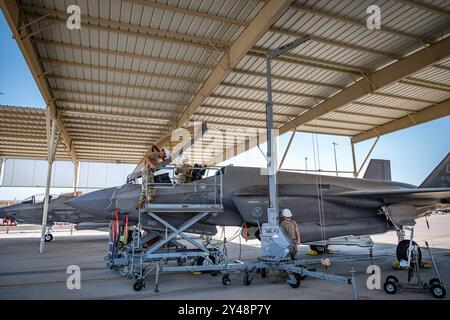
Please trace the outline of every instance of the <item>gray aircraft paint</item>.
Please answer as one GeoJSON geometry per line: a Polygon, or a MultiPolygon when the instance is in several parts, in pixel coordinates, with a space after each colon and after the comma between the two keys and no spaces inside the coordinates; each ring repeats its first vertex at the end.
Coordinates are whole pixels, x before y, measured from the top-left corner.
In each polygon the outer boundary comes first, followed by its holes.
{"type": "MultiPolygon", "coordinates": [[[[48,224],[51,225],[57,222],[64,222],[76,224],[84,222],[97,222],[101,224],[97,225],[92,224],[92,229],[96,229],[98,227],[103,227],[108,221],[98,219],[96,215],[92,215],[81,212],[64,203],[67,201],[74,198],[74,196],[61,195],[56,198],[51,199],[49,203],[48,224]]],[[[41,224],[42,222],[43,208],[44,204],[42,201],[37,203],[20,203],[5,207],[0,208],[0,218],[5,217],[9,219],[12,218],[19,223],[41,224]]]]}
{"type": "MultiPolygon", "coordinates": [[[[291,209],[294,219],[299,223],[303,242],[321,240],[321,231],[325,231],[327,238],[348,235],[361,235],[381,233],[391,230],[392,226],[387,223],[382,207],[386,208],[394,215],[397,222],[408,225],[416,219],[434,211],[441,206],[447,206],[450,202],[450,188],[421,188],[408,184],[397,182],[315,175],[280,171],[278,175],[279,207],[291,209]],[[325,218],[320,226],[319,219],[319,200],[318,193],[321,194],[325,218]]],[[[227,166],[223,175],[223,199],[224,211],[210,214],[207,218],[195,225],[196,230],[209,226],[240,226],[245,222],[251,227],[266,221],[268,197],[267,192],[267,176],[261,174],[261,170],[257,168],[227,166]]],[[[122,219],[124,213],[128,213],[131,222],[136,222],[138,215],[135,206],[142,187],[138,184],[127,184],[120,187],[101,190],[87,194],[66,202],[69,205],[102,219],[114,219],[114,211],[118,210],[122,219]]],[[[177,185],[169,187],[157,186],[157,193],[154,203],[177,204],[188,203],[197,204],[216,202],[216,193],[212,185],[217,177],[212,176],[202,180],[183,185],[177,185]]],[[[187,220],[194,213],[157,213],[176,226],[187,220]]],[[[438,177],[447,174],[444,169],[449,164],[449,154],[431,175],[438,177]]]]}

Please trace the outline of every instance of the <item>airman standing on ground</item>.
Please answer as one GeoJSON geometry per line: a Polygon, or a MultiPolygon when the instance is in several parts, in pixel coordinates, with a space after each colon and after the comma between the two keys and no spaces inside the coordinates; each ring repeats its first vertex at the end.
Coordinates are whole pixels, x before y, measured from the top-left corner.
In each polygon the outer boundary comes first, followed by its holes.
{"type": "Polygon", "coordinates": [[[300,243],[300,235],[299,228],[297,224],[293,219],[292,221],[292,214],[290,210],[291,209],[284,209],[282,212],[283,220],[280,225],[283,229],[289,239],[292,243],[290,254],[291,255],[291,259],[294,260],[297,252],[297,247],[300,243]]]}

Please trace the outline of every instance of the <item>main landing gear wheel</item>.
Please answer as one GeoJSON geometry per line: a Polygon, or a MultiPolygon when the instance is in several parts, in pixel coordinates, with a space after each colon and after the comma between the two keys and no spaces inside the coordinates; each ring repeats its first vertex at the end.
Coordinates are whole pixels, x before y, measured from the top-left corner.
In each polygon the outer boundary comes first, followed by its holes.
{"type": "Polygon", "coordinates": [[[446,293],[446,291],[444,287],[439,284],[433,284],[431,288],[431,294],[436,298],[441,299],[445,297],[446,293]]]}
{"type": "Polygon", "coordinates": [[[328,245],[310,245],[310,249],[314,251],[315,251],[320,254],[325,253],[328,249],[328,245]]]}
{"type": "Polygon", "coordinates": [[[252,282],[253,279],[249,272],[245,272],[243,278],[243,284],[246,286],[250,286],[252,282]]]}
{"type": "Polygon", "coordinates": [[[385,292],[389,294],[396,294],[398,290],[398,284],[395,282],[391,280],[386,282],[385,281],[384,288],[385,292]]]}
{"type": "Polygon", "coordinates": [[[145,284],[144,280],[138,280],[138,281],[134,283],[133,288],[136,291],[141,291],[144,287],[145,289],[145,284]]]}
{"type": "Polygon", "coordinates": [[[44,236],[45,242],[51,242],[53,239],[53,235],[50,233],[46,234],[45,233],[45,238],[44,236]]]}
{"type": "MultiPolygon", "coordinates": [[[[396,249],[396,254],[398,261],[404,260],[407,261],[408,259],[408,251],[410,240],[406,240],[406,239],[399,242],[396,249]]],[[[421,263],[422,259],[422,255],[420,247],[418,247],[418,260],[419,264],[421,263]]],[[[413,241],[412,242],[413,245],[417,245],[417,243],[413,241]]]]}

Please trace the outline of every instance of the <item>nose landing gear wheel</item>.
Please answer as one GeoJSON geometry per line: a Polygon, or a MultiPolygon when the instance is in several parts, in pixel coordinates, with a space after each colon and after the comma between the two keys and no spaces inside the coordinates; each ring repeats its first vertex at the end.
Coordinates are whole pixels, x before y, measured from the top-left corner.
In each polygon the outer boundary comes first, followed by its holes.
{"type": "MultiPolygon", "coordinates": [[[[404,260],[407,261],[408,259],[408,251],[410,240],[403,240],[399,242],[396,249],[396,254],[398,261],[404,260]]],[[[418,262],[420,266],[422,259],[422,255],[420,247],[418,247],[418,262]]],[[[412,245],[417,247],[417,243],[413,241],[412,240],[412,245]]]]}
{"type": "Polygon", "coordinates": [[[44,238],[45,242],[51,242],[53,239],[53,235],[49,233],[47,235],[46,233],[44,238]]]}

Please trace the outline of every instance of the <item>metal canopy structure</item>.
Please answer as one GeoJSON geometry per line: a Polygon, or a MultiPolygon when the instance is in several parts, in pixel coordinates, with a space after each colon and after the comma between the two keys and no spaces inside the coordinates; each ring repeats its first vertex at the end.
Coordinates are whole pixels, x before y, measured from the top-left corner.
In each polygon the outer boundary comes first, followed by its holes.
{"type": "MultiPolygon", "coordinates": [[[[355,143],[450,114],[450,5],[448,1],[388,0],[380,4],[382,20],[381,29],[368,29],[366,25],[368,1],[271,0],[187,1],[105,0],[81,1],[1,0],[0,6],[48,107],[62,138],[55,155],[56,159],[111,161],[138,163],[151,143],[170,147],[170,132],[195,121],[205,121],[208,126],[201,161],[214,164],[225,158],[222,153],[235,155],[249,149],[251,145],[239,139],[241,135],[239,130],[234,133],[236,139],[214,142],[222,130],[229,128],[265,129],[266,77],[265,53],[304,35],[311,36],[308,43],[272,61],[274,125],[280,132],[299,131],[348,136],[355,143]],[[66,7],[73,4],[81,7],[81,30],[69,30],[66,25],[68,15],[66,7]]],[[[37,109],[0,107],[0,156],[47,158],[45,119],[45,111],[37,109]]]]}

